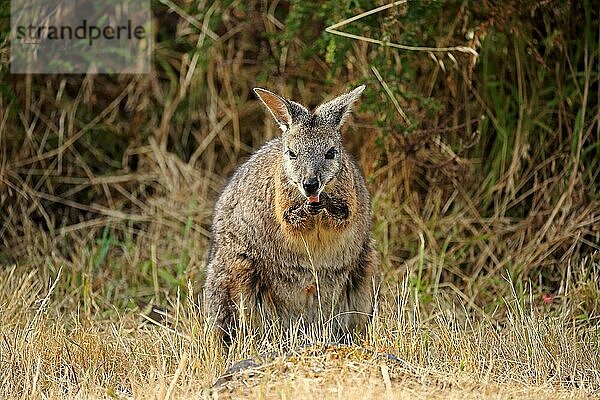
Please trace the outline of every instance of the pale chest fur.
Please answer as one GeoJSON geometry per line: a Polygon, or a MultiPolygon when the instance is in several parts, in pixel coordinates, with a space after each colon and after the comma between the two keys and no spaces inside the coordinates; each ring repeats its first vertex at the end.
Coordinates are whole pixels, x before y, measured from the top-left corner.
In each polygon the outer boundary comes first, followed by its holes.
{"type": "Polygon", "coordinates": [[[336,269],[355,260],[360,250],[357,240],[352,228],[341,230],[337,230],[329,229],[318,220],[324,217],[320,215],[315,217],[317,221],[312,229],[296,232],[292,235],[286,235],[284,239],[292,252],[306,257],[308,261],[312,261],[316,269],[336,269]]]}
{"type": "Polygon", "coordinates": [[[304,231],[296,231],[294,235],[283,235],[282,240],[287,248],[282,252],[284,256],[275,263],[280,270],[280,276],[286,277],[275,283],[283,290],[278,290],[279,304],[286,304],[290,312],[297,313],[301,312],[307,319],[317,310],[318,300],[322,301],[320,307],[330,308],[338,299],[346,282],[349,270],[348,266],[356,263],[360,252],[360,243],[352,227],[344,230],[334,230],[326,228],[320,221],[323,216],[315,216],[316,221],[312,228],[304,231]]]}

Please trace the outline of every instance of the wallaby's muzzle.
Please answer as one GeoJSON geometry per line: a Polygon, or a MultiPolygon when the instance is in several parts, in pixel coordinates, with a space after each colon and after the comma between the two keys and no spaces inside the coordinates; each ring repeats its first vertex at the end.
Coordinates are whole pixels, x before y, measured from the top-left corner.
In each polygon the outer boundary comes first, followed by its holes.
{"type": "Polygon", "coordinates": [[[319,183],[318,179],[315,177],[307,179],[306,179],[302,182],[302,186],[304,190],[307,197],[318,195],[319,183]]]}

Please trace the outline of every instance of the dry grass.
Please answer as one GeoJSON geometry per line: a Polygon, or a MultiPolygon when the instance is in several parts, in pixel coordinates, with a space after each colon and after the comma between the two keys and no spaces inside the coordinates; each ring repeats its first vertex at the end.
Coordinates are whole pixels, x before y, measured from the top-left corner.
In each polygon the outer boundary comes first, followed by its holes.
{"type": "MultiPolygon", "coordinates": [[[[63,275],[45,287],[34,273],[12,268],[1,274],[0,354],[1,398],[185,398],[189,397],[310,398],[415,398],[587,398],[600,395],[600,346],[596,324],[578,321],[571,316],[567,295],[558,306],[545,309],[514,293],[497,312],[505,316],[501,319],[492,316],[476,317],[462,309],[453,309],[450,299],[440,298],[438,305],[429,311],[424,310],[408,275],[400,288],[384,289],[368,338],[355,345],[328,345],[300,346],[306,341],[301,332],[280,332],[278,341],[245,334],[228,352],[216,344],[193,298],[175,298],[161,322],[151,324],[142,310],[132,309],[105,317],[66,306],[69,300],[55,292],[63,275]],[[253,366],[230,373],[214,388],[210,388],[229,366],[249,357],[254,360],[253,366]]],[[[585,283],[578,280],[581,276],[575,273],[566,290],[570,292],[585,283]]],[[[591,263],[581,268],[598,269],[598,264],[591,263]]],[[[597,270],[582,271],[596,276],[597,270]]],[[[318,344],[317,335],[310,338],[318,344]]]]}

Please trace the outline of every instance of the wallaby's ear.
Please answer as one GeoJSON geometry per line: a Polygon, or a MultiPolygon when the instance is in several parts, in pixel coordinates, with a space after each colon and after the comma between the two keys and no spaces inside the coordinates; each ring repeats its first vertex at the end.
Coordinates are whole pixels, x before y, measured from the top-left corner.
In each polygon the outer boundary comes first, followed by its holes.
{"type": "Polygon", "coordinates": [[[268,90],[260,88],[253,88],[255,93],[270,112],[284,133],[286,132],[293,123],[297,122],[302,115],[308,114],[308,111],[304,107],[297,103],[288,100],[268,90]]]}
{"type": "Polygon", "coordinates": [[[321,123],[327,124],[332,126],[339,127],[344,123],[348,115],[351,113],[353,105],[358,99],[365,88],[365,85],[361,85],[353,90],[319,106],[316,110],[315,113],[318,117],[321,123]]]}

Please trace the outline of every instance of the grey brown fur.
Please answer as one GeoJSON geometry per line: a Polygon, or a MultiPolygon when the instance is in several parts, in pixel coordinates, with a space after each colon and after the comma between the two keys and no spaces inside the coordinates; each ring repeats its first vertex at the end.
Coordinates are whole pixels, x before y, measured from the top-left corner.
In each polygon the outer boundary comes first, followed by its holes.
{"type": "Polygon", "coordinates": [[[373,309],[373,291],[378,259],[370,232],[370,198],[361,172],[342,146],[340,129],[353,104],[365,87],[362,86],[323,105],[312,113],[302,106],[263,89],[254,90],[283,130],[283,136],[267,143],[237,170],[216,203],[213,224],[213,240],[208,262],[205,294],[209,314],[224,333],[235,330],[242,305],[259,325],[265,319],[288,326],[302,318],[306,324],[332,320],[338,336],[353,332],[363,332],[373,309]],[[308,197],[319,202],[308,203],[308,197]]]}

